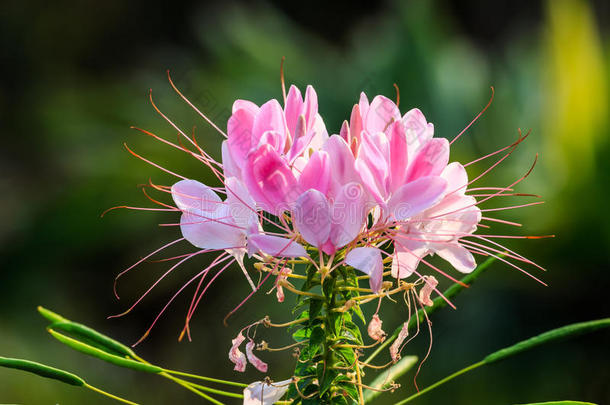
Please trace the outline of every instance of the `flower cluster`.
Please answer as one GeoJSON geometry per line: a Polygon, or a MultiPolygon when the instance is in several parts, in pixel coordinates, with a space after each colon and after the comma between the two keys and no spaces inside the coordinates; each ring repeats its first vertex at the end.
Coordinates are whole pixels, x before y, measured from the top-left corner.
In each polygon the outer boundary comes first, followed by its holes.
{"type": "MultiPolygon", "coordinates": [[[[528,175],[505,187],[486,187],[472,188],[472,184],[503,161],[525,137],[520,135],[517,141],[469,164],[501,154],[499,159],[475,179],[469,180],[464,164],[450,161],[450,143],[446,138],[434,136],[434,127],[417,108],[402,114],[397,103],[379,94],[370,100],[363,92],[337,134],[330,135],[319,112],[316,91],[308,85],[304,97],[297,87],[291,85],[282,105],[275,98],[259,106],[250,101],[238,100],[234,102],[226,133],[212,124],[226,138],[222,144],[222,162],[216,161],[191,138],[157,110],[183,138],[177,145],[147,131],[141,131],[194,157],[208,167],[218,180],[218,185],[207,185],[163,169],[180,179],[170,187],[150,184],[154,189],[171,194],[174,205],[150,199],[161,206],[158,210],[179,212],[182,238],[157,250],[142,260],[183,239],[199,250],[172,259],[179,260],[162,278],[190,258],[205,253],[216,254],[211,264],[187,282],[172,298],[168,304],[190,284],[199,281],[182,332],[190,338],[189,322],[202,297],[216,278],[236,261],[253,291],[236,310],[273,275],[278,302],[285,301],[284,289],[306,296],[313,309],[316,299],[323,301],[326,314],[359,312],[359,305],[397,293],[410,294],[405,303],[421,307],[432,305],[431,295],[438,294],[436,275],[457,282],[454,277],[431,263],[427,257],[437,254],[459,272],[468,273],[476,268],[475,255],[495,257],[524,272],[514,261],[536,264],[496,242],[503,235],[482,235],[475,232],[482,227],[489,228],[489,223],[519,224],[484,216],[479,204],[499,196],[514,195],[512,187],[528,175]],[[255,283],[245,262],[247,256],[262,277],[255,283]],[[324,282],[330,279],[338,282],[345,282],[343,287],[327,291],[324,282]],[[323,296],[307,292],[316,282],[323,290],[323,296]],[[306,286],[296,289],[291,279],[307,279],[306,286]],[[336,301],[340,290],[354,293],[336,301]],[[359,280],[368,280],[368,287],[359,286],[359,280]],[[339,280],[335,273],[348,269],[339,280]],[[207,274],[215,275],[204,286],[207,274]]],[[[248,362],[264,373],[268,366],[252,353],[256,345],[249,332],[259,324],[272,325],[267,318],[243,329],[233,341],[229,356],[237,371],[244,371],[248,362]],[[247,335],[246,356],[238,349],[245,340],[244,329],[247,335]]],[[[377,343],[386,338],[377,309],[368,326],[368,334],[377,343]]],[[[391,360],[397,361],[409,331],[407,323],[390,348],[391,360]]],[[[256,383],[256,392],[274,387],[269,383],[256,383]]],[[[510,206],[486,210],[496,211],[518,207],[510,206]]],[[[179,95],[192,105],[174,86],[179,95]]],[[[322,331],[329,333],[328,324],[322,331]]],[[[313,340],[310,330],[307,338],[313,340]]]]}
{"type": "Polygon", "coordinates": [[[287,258],[308,258],[307,248],[314,248],[331,257],[344,252],[344,263],[369,275],[371,289],[378,293],[382,287],[385,254],[389,257],[393,277],[403,279],[417,272],[418,263],[428,255],[437,254],[462,272],[471,272],[476,264],[472,253],[460,242],[461,238],[472,234],[481,220],[481,212],[474,197],[466,195],[468,180],[464,167],[457,162],[449,163],[449,142],[444,138],[434,138],[434,128],[419,110],[413,109],[402,115],[394,102],[383,96],[376,96],[370,103],[364,93],[352,112],[350,122],[345,122],[339,134],[329,136],[318,110],[317,96],[313,88],[308,85],[304,99],[297,87],[291,86],[283,109],[278,100],[271,100],[259,107],[250,101],[236,100],[228,124],[227,137],[222,146],[222,193],[227,196],[223,201],[214,189],[195,180],[184,179],[171,186],[171,193],[176,206],[182,213],[180,225],[184,238],[199,249],[225,250],[241,264],[245,255],[266,261],[274,260],[280,263],[287,258]],[[382,247],[391,244],[390,252],[382,247]]]}

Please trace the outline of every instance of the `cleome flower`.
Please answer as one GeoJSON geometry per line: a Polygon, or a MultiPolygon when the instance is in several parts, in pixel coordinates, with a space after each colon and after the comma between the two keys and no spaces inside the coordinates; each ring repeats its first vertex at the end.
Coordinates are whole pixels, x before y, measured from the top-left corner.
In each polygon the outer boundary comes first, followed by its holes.
{"type": "MultiPolygon", "coordinates": [[[[235,100],[226,133],[211,123],[226,138],[222,144],[222,163],[215,160],[153,105],[182,138],[178,145],[145,130],[140,131],[188,154],[203,163],[216,176],[217,184],[208,186],[194,179],[187,179],[155,164],[131,151],[134,155],[177,177],[178,181],[169,187],[150,183],[148,187],[171,195],[174,205],[150,198],[159,208],[125,208],[167,211],[180,214],[179,226],[182,237],[156,250],[119,275],[170,246],[186,240],[197,251],[168,259],[177,261],[125,314],[141,301],[150,290],[182,263],[202,254],[215,255],[208,266],[186,282],[159,313],[144,337],[175,298],[191,284],[197,283],[181,336],[190,337],[189,322],[203,297],[214,281],[236,261],[253,291],[227,317],[236,311],[273,276],[278,302],[284,302],[286,289],[311,300],[335,294],[324,283],[336,283],[338,273],[342,274],[344,284],[337,291],[353,291],[355,295],[345,295],[328,313],[347,313],[372,300],[381,300],[394,294],[404,294],[409,309],[432,305],[431,295],[440,295],[437,277],[457,282],[452,274],[428,262],[428,256],[438,255],[460,273],[470,273],[476,266],[476,256],[493,256],[524,272],[518,262],[539,267],[528,259],[508,249],[496,241],[506,236],[478,233],[479,228],[488,228],[495,223],[521,224],[484,216],[484,212],[494,212],[536,204],[540,202],[489,209],[480,208],[481,204],[497,197],[515,195],[512,188],[526,177],[530,172],[506,187],[470,187],[509,156],[526,137],[520,134],[516,142],[469,163],[450,162],[450,146],[464,131],[451,141],[434,135],[434,127],[417,108],[401,114],[398,103],[378,94],[370,103],[364,92],[337,134],[329,135],[319,111],[316,91],[308,85],[304,98],[298,88],[291,86],[282,106],[275,98],[259,106],[247,100],[235,100]],[[466,166],[500,155],[499,159],[474,179],[469,180],[466,166]],[[318,283],[325,296],[297,288],[290,282],[298,279],[318,283]],[[252,260],[260,282],[255,283],[248,265],[252,260]],[[361,273],[358,277],[348,275],[355,269],[361,273]],[[368,288],[357,283],[368,279],[368,288]]],[[[292,380],[278,384],[255,382],[244,391],[245,403],[272,403],[283,396],[292,380]]],[[[244,354],[239,348],[246,338],[241,332],[232,342],[229,358],[242,373],[249,362],[262,372],[267,372],[267,365],[254,354],[255,344],[250,336],[244,354]]],[[[378,344],[385,339],[378,308],[368,325],[368,335],[378,344]]],[[[409,332],[407,322],[390,349],[390,357],[397,362],[409,332]]],[[[170,80],[171,84],[181,97],[207,121],[212,123],[182,95],[170,80]]],[[[267,319],[248,326],[258,325],[275,326],[267,319]]],[[[354,339],[359,332],[349,331],[354,339]]]]}

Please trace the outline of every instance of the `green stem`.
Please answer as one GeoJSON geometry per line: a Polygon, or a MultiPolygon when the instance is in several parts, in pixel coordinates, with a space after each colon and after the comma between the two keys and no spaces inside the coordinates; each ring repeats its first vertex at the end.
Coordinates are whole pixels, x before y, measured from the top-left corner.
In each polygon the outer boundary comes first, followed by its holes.
{"type": "Polygon", "coordinates": [[[127,400],[117,396],[104,391],[100,389],[85,383],[83,386],[97,393],[101,394],[105,396],[113,399],[117,401],[132,405],[138,405],[137,403],[127,400]]]}
{"type": "Polygon", "coordinates": [[[218,379],[213,378],[209,377],[201,376],[189,373],[172,370],[164,369],[163,371],[166,373],[196,379],[213,382],[221,384],[229,385],[244,388],[248,386],[247,384],[218,379]]]}
{"type": "Polygon", "coordinates": [[[202,391],[204,391],[212,393],[223,396],[242,399],[244,397],[243,394],[241,394],[225,391],[220,390],[211,388],[195,383],[184,380],[181,380],[189,385],[202,391]]]}
{"type": "Polygon", "coordinates": [[[395,405],[402,405],[407,403],[420,396],[457,377],[461,375],[479,367],[485,364],[482,360],[481,362],[476,363],[458,371],[429,386],[422,390],[403,400],[399,402],[395,403],[395,405]]]}
{"type": "Polygon", "coordinates": [[[171,380],[199,396],[211,402],[216,405],[223,405],[225,404],[204,393],[200,391],[200,390],[196,388],[191,386],[191,384],[187,382],[173,376],[165,372],[161,372],[160,375],[171,380]]]}

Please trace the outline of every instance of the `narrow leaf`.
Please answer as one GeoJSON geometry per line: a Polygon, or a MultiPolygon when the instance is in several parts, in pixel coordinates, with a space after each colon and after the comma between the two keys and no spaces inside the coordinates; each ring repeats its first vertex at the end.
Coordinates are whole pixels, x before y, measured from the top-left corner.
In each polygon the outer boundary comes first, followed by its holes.
{"type": "Polygon", "coordinates": [[[533,403],[527,404],[520,404],[523,405],[597,405],[592,403],[587,402],[573,401],[552,401],[550,402],[533,403]]]}
{"type": "Polygon", "coordinates": [[[610,326],[610,318],[592,321],[573,324],[549,331],[528,339],[506,348],[500,350],[489,355],[483,359],[484,364],[488,364],[502,360],[506,358],[537,346],[557,340],[573,337],[610,326]]]}
{"type": "Polygon", "coordinates": [[[487,356],[482,360],[452,374],[414,394],[406,399],[395,404],[396,405],[402,405],[420,396],[457,377],[468,372],[485,365],[491,364],[543,344],[549,343],[556,340],[574,337],[600,329],[610,327],[610,318],[603,319],[569,325],[545,332],[536,336],[495,352],[487,356]]]}
{"type": "Polygon", "coordinates": [[[587,402],[573,401],[552,401],[550,402],[533,403],[527,404],[520,404],[523,405],[597,405],[592,403],[587,402]]]}
{"type": "MultiPolygon", "coordinates": [[[[376,389],[382,390],[388,388],[391,382],[395,381],[411,369],[418,361],[418,356],[405,356],[394,365],[381,373],[378,377],[374,379],[370,386],[376,389]]],[[[364,399],[365,403],[371,401],[384,392],[380,391],[366,390],[364,394],[364,399]]]]}

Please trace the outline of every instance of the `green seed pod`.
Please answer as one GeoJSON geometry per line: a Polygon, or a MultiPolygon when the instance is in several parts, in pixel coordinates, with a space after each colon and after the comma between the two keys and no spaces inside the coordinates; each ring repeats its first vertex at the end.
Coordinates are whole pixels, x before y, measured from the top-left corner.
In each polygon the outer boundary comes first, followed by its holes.
{"type": "Polygon", "coordinates": [[[100,359],[118,366],[156,374],[160,373],[164,370],[159,367],[114,355],[97,348],[74,339],[59,333],[51,329],[48,329],[49,333],[59,341],[74,349],[83,353],[100,359]]]}
{"type": "Polygon", "coordinates": [[[51,322],[68,322],[70,321],[60,315],[53,312],[41,306],[38,306],[37,309],[40,314],[45,318],[51,322]]]}
{"type": "Polygon", "coordinates": [[[8,368],[18,369],[24,371],[36,374],[43,377],[53,379],[68,384],[76,386],[83,386],[86,384],[84,380],[76,375],[63,370],[41,364],[36,362],[20,359],[0,357],[0,366],[8,368]]]}
{"type": "Polygon", "coordinates": [[[78,323],[68,321],[66,322],[55,322],[50,325],[49,328],[63,331],[79,337],[87,339],[96,346],[103,350],[106,349],[110,350],[112,354],[116,353],[125,356],[135,357],[136,356],[132,349],[125,345],[105,335],[100,333],[89,327],[78,323]]]}

